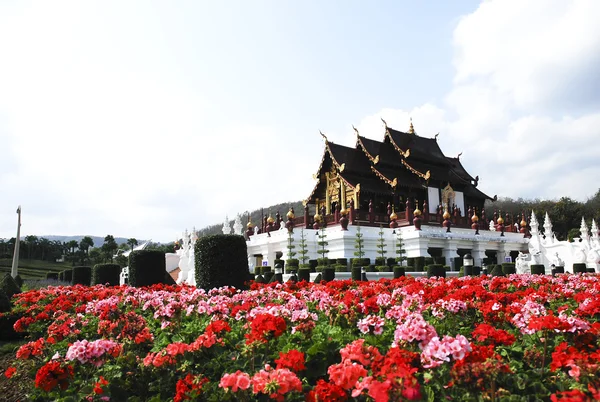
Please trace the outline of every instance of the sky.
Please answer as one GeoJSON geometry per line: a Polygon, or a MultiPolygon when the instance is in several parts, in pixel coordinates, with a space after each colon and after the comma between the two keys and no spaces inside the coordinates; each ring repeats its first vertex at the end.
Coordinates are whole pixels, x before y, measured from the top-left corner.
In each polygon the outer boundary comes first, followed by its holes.
{"type": "Polygon", "coordinates": [[[437,132],[440,147],[448,157],[462,153],[461,162],[473,176],[480,175],[479,189],[492,196],[552,199],[568,196],[583,202],[600,188],[600,23],[600,1],[593,0],[385,1],[176,1],[6,1],[0,2],[0,239],[16,236],[17,206],[22,205],[22,234],[133,237],[163,242],[175,241],[185,229],[202,228],[247,211],[309,197],[323,152],[322,130],[330,141],[351,147],[356,142],[352,124],[366,137],[383,140],[382,117],[391,128],[407,131],[411,117],[418,136],[433,137],[437,132]]]}

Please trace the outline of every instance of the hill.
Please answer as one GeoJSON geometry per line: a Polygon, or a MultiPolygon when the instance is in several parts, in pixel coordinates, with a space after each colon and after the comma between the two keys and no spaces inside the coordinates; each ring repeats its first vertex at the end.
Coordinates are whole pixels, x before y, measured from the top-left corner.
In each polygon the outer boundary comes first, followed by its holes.
{"type": "MultiPolygon", "coordinates": [[[[304,213],[304,207],[301,200],[298,201],[286,202],[272,205],[268,207],[255,210],[250,212],[251,222],[255,224],[260,224],[261,220],[264,216],[269,216],[269,213],[274,218],[278,211],[285,220],[285,216],[291,207],[293,207],[295,215],[299,216],[304,213]]],[[[202,236],[218,234],[222,234],[223,223],[217,223],[198,230],[198,235],[202,236]]],[[[245,230],[247,222],[247,216],[244,212],[236,214],[241,216],[241,220],[245,230]]],[[[233,219],[229,221],[230,226],[232,226],[235,220],[233,219]]]]}

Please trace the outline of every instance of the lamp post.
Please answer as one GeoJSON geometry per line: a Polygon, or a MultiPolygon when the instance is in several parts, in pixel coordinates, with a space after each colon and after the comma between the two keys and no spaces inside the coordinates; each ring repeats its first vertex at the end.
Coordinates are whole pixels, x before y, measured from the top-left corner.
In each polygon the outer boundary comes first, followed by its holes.
{"type": "Polygon", "coordinates": [[[474,261],[473,258],[470,253],[467,253],[463,258],[464,276],[471,275],[473,274],[473,265],[474,261]]]}
{"type": "Polygon", "coordinates": [[[18,220],[17,235],[15,241],[13,259],[11,272],[11,276],[15,279],[18,274],[19,249],[20,247],[20,237],[21,215],[21,206],[19,205],[16,212],[18,215],[18,220]]]}
{"type": "Polygon", "coordinates": [[[283,281],[283,271],[281,266],[279,263],[275,265],[275,280],[280,283],[284,282],[283,281]]]}

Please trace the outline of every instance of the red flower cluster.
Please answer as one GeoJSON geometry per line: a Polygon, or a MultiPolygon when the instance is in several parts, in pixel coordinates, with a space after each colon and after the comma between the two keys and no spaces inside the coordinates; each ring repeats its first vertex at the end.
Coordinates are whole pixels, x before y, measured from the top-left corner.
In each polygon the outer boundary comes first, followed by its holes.
{"type": "Polygon", "coordinates": [[[479,342],[484,343],[495,345],[504,345],[508,346],[512,345],[515,341],[514,335],[510,334],[504,330],[495,328],[488,324],[482,323],[475,328],[472,333],[473,338],[479,342]]]}
{"type": "Polygon", "coordinates": [[[16,353],[16,357],[19,359],[27,359],[31,356],[41,356],[43,353],[43,348],[45,343],[44,338],[39,338],[38,340],[22,345],[16,353]]]}
{"type": "Polygon", "coordinates": [[[193,375],[189,372],[184,379],[177,380],[176,389],[176,393],[174,397],[174,402],[180,402],[186,400],[194,400],[201,395],[203,386],[208,380],[201,375],[193,375]]]}
{"type": "Polygon", "coordinates": [[[286,368],[297,373],[306,369],[305,364],[305,355],[301,352],[296,349],[293,349],[286,353],[279,352],[279,359],[274,360],[277,364],[276,368],[281,369],[286,368]]]}
{"type": "Polygon", "coordinates": [[[287,328],[285,319],[281,317],[268,314],[257,314],[250,324],[251,332],[245,335],[247,339],[246,344],[251,344],[255,342],[266,343],[271,337],[275,338],[281,336],[287,328]]]}
{"type": "Polygon", "coordinates": [[[47,363],[37,371],[35,381],[35,386],[42,389],[47,392],[49,392],[58,386],[63,390],[64,390],[68,387],[69,381],[74,375],[73,367],[70,365],[64,365],[57,361],[54,360],[47,363]]]}

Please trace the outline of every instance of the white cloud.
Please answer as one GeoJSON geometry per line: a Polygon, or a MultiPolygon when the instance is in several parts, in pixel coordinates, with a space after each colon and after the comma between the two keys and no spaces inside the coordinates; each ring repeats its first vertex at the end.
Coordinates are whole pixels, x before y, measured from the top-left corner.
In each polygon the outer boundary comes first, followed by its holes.
{"type": "Polygon", "coordinates": [[[483,2],[476,11],[460,20],[454,32],[455,68],[454,89],[446,96],[444,106],[427,104],[409,111],[385,109],[364,119],[360,126],[374,127],[382,116],[392,128],[407,129],[408,116],[412,116],[417,130],[424,137],[441,130],[440,146],[447,155],[452,156],[463,150],[462,160],[468,171],[481,177],[479,188],[491,195],[532,198],[553,198],[568,196],[582,200],[594,194],[600,186],[600,143],[599,139],[600,115],[593,106],[600,104],[600,92],[592,93],[586,85],[599,90],[600,48],[600,1],[528,1],[494,0],[483,2]]]}

